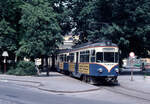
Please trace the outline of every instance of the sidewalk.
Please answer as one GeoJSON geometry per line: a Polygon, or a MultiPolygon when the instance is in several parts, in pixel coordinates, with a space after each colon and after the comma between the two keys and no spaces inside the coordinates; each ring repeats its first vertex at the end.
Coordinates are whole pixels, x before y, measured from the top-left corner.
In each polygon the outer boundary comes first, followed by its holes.
{"type": "Polygon", "coordinates": [[[131,75],[121,75],[120,77],[119,75],[118,81],[120,84],[120,86],[123,86],[132,90],[133,89],[139,91],[145,92],[150,94],[150,76],[145,76],[144,78],[144,75],[133,75],[133,81],[131,81],[131,75]]]}
{"type": "Polygon", "coordinates": [[[43,73],[39,76],[21,76],[5,75],[0,75],[0,81],[9,82],[7,81],[21,85],[33,87],[39,88],[38,89],[52,92],[65,93],[76,93],[81,92],[92,91],[99,90],[99,87],[94,86],[83,82],[77,79],[73,78],[70,77],[56,72],[50,72],[50,76],[46,76],[46,73],[43,73]]]}

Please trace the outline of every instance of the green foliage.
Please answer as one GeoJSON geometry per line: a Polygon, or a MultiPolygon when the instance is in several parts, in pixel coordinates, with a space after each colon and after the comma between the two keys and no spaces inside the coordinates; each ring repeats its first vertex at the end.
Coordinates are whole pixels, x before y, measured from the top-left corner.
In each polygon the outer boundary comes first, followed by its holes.
{"type": "Polygon", "coordinates": [[[19,49],[17,52],[17,56],[18,55],[24,56],[29,58],[32,57],[48,56],[52,54],[58,47],[58,45],[62,42],[62,38],[60,33],[61,31],[61,29],[58,23],[56,18],[56,14],[54,12],[52,7],[50,7],[50,3],[48,1],[44,0],[35,0],[37,1],[33,1],[25,3],[21,6],[22,12],[22,17],[20,21],[20,23],[24,28],[24,36],[20,42],[21,47],[19,49]]]}
{"type": "Polygon", "coordinates": [[[9,52],[9,54],[13,54],[10,56],[14,56],[16,55],[20,57],[24,57],[31,58],[40,57],[46,55],[50,55],[55,52],[58,47],[58,45],[62,43],[61,28],[65,25],[60,26],[61,22],[63,22],[63,18],[65,18],[67,14],[63,15],[64,9],[63,11],[62,4],[63,0],[1,0],[0,3],[0,52],[4,51],[5,50],[9,52]],[[56,7],[56,3],[61,5],[56,7]]]}
{"type": "Polygon", "coordinates": [[[22,76],[29,75],[36,75],[37,74],[35,68],[35,64],[32,62],[20,61],[17,65],[15,69],[11,68],[7,73],[7,74],[16,75],[22,76]]]}
{"type": "Polygon", "coordinates": [[[4,19],[0,21],[0,48],[1,46],[4,50],[4,48],[8,50],[8,51],[12,51],[16,50],[16,46],[15,35],[16,31],[12,28],[11,27],[9,23],[4,19]]]}
{"type": "Polygon", "coordinates": [[[17,56],[31,58],[46,56],[48,56],[56,52],[58,47],[62,42],[62,35],[68,34],[70,32],[75,34],[80,35],[80,39],[78,42],[79,44],[85,42],[89,41],[102,40],[108,39],[113,41],[114,43],[118,44],[122,52],[122,57],[127,57],[130,51],[134,51],[136,55],[146,57],[148,56],[148,50],[150,50],[150,1],[148,0],[1,0],[0,3],[0,52],[6,50],[14,56],[17,54],[17,56]]]}
{"type": "Polygon", "coordinates": [[[20,32],[21,34],[21,26],[19,26],[18,22],[20,18],[20,12],[19,5],[22,5],[22,0],[1,0],[0,3],[0,53],[1,55],[3,51],[8,51],[8,52],[11,57],[8,58],[13,59],[14,59],[15,53],[19,46],[19,42],[21,37],[20,32]]]}
{"type": "Polygon", "coordinates": [[[77,33],[80,34],[80,42],[85,42],[89,41],[102,40],[108,39],[113,41],[114,43],[118,44],[123,53],[122,52],[122,57],[127,57],[130,51],[134,51],[136,55],[145,57],[147,56],[147,52],[145,51],[150,50],[149,44],[150,45],[149,39],[150,39],[149,31],[150,19],[150,1],[148,0],[91,0],[87,1],[77,0],[72,0],[72,8],[73,14],[72,18],[73,18],[77,33]]]}

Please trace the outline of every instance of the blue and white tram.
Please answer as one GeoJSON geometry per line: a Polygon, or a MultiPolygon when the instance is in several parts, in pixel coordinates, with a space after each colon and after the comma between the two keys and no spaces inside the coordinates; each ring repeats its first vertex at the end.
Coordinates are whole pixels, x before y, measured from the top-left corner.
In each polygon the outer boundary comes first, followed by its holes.
{"type": "Polygon", "coordinates": [[[119,55],[118,53],[119,49],[116,44],[111,43],[110,41],[106,41],[106,42],[93,43],[81,45],[77,47],[70,50],[65,50],[60,52],[57,59],[57,67],[59,71],[69,72],[71,74],[75,77],[81,78],[85,81],[87,82],[104,81],[117,81],[117,77],[119,72],[119,64],[118,66],[119,59],[119,55]]]}

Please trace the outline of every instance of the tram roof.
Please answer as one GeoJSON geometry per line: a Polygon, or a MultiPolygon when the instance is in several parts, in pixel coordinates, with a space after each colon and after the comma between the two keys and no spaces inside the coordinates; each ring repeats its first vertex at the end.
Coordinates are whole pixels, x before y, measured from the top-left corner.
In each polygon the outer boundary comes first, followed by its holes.
{"type": "Polygon", "coordinates": [[[74,51],[85,48],[96,47],[102,47],[107,46],[105,47],[109,46],[112,47],[116,47],[118,46],[110,41],[103,41],[101,42],[91,43],[93,42],[84,43],[80,45],[73,46],[73,48],[71,49],[65,49],[60,51],[60,53],[62,53],[74,51]]]}

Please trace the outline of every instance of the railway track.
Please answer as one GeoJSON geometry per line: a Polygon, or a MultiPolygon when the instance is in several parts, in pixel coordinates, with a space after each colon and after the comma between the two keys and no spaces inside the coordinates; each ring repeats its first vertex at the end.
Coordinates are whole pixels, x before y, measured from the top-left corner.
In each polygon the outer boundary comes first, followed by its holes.
{"type": "Polygon", "coordinates": [[[149,102],[150,102],[150,93],[142,91],[135,89],[130,88],[123,86],[119,85],[121,86],[116,86],[106,87],[106,86],[102,88],[109,91],[115,93],[130,97],[142,100],[149,102]]]}

